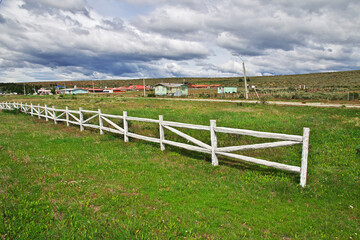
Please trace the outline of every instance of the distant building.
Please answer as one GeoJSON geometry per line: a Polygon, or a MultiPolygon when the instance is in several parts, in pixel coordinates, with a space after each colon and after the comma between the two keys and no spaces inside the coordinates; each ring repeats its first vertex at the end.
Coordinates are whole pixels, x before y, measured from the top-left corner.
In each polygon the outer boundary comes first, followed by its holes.
{"type": "Polygon", "coordinates": [[[155,86],[155,95],[162,96],[162,95],[179,96],[183,96],[188,95],[188,87],[186,84],[182,84],[164,83],[160,83],[155,86]]]}
{"type": "Polygon", "coordinates": [[[218,94],[229,93],[237,93],[237,87],[218,87],[218,94]]]}
{"type": "Polygon", "coordinates": [[[89,88],[88,91],[94,93],[102,93],[103,91],[104,90],[96,87],[94,88],[89,88]]]}
{"type": "Polygon", "coordinates": [[[190,85],[190,88],[210,88],[210,86],[205,84],[200,84],[202,85],[198,84],[196,85],[190,85]]]}
{"type": "Polygon", "coordinates": [[[51,90],[46,89],[42,88],[38,90],[37,93],[39,95],[50,95],[51,94],[51,90]]]}
{"type": "Polygon", "coordinates": [[[59,94],[87,94],[88,92],[88,90],[80,88],[70,88],[66,89],[61,89],[59,90],[59,94]]]}
{"type": "MultiPolygon", "coordinates": [[[[144,85],[132,85],[128,87],[127,90],[136,91],[143,91],[144,89],[144,85]]],[[[147,86],[145,86],[145,90],[149,90],[151,89],[147,86]]]]}
{"type": "Polygon", "coordinates": [[[102,91],[105,93],[112,93],[115,91],[111,88],[107,88],[102,91]]]}

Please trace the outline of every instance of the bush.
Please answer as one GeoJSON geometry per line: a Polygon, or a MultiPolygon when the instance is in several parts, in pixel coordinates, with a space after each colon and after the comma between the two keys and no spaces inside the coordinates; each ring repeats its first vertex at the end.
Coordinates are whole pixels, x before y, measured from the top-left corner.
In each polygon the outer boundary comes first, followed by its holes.
{"type": "Polygon", "coordinates": [[[360,155],[360,145],[359,145],[354,149],[356,150],[356,154],[360,155]]]}
{"type": "Polygon", "coordinates": [[[150,93],[146,95],[148,96],[146,97],[156,97],[155,93],[150,93]]]}

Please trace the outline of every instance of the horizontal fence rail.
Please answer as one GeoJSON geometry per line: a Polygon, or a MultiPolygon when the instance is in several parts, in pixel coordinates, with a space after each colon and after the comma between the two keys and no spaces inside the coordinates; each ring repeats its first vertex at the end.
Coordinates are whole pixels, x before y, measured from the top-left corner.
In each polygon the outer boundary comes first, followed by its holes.
{"type": "Polygon", "coordinates": [[[100,108],[96,111],[79,108],[78,110],[71,110],[67,107],[64,109],[56,109],[53,105],[52,107],[15,102],[0,102],[0,110],[18,110],[32,116],[36,116],[40,119],[44,117],[46,121],[52,120],[56,124],[59,122],[64,122],[69,126],[70,124],[79,126],[81,132],[85,127],[97,129],[101,135],[105,131],[123,135],[125,143],[129,141],[129,137],[160,144],[161,151],[165,151],[165,145],[169,145],[196,152],[211,154],[212,158],[212,165],[216,166],[219,165],[218,156],[223,156],[238,159],[243,161],[262,165],[300,174],[300,186],[305,187],[306,183],[310,128],[303,128],[303,136],[265,132],[216,126],[216,120],[210,120],[210,125],[208,126],[168,121],[164,121],[161,114],[158,119],[151,119],[128,116],[125,110],[122,116],[102,113],[100,108]],[[302,147],[301,167],[288,165],[233,153],[231,152],[246,150],[251,150],[271,148],[295,145],[300,143],[302,147]],[[261,138],[281,140],[280,141],[237,146],[218,147],[217,133],[221,133],[242,135],[261,138]],[[129,121],[137,121],[158,124],[159,130],[159,138],[151,137],[137,134],[129,131],[129,121]],[[175,128],[183,128],[197,130],[209,131],[211,143],[210,145],[199,140],[175,128]],[[166,139],[164,132],[165,129],[185,139],[189,143],[182,143],[166,139]],[[122,120],[120,124],[116,123],[115,120],[122,120]]]}

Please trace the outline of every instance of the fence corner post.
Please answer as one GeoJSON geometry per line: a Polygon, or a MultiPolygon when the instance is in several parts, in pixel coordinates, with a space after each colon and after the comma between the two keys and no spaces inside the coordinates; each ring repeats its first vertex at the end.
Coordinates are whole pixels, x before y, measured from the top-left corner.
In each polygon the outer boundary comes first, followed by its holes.
{"type": "Polygon", "coordinates": [[[33,104],[31,102],[30,108],[31,116],[33,116],[33,104]]]}
{"type": "Polygon", "coordinates": [[[301,162],[300,179],[300,185],[301,187],[305,187],[307,178],[307,171],[308,159],[309,143],[309,139],[310,129],[308,128],[304,128],[303,131],[303,137],[302,156],[301,162]]]}
{"type": "Polygon", "coordinates": [[[101,109],[98,109],[99,120],[100,134],[101,135],[103,135],[104,134],[103,129],[103,123],[101,113],[101,109]]]}
{"type": "Polygon", "coordinates": [[[161,151],[164,151],[165,149],[165,145],[163,144],[164,136],[163,120],[163,115],[159,115],[159,127],[160,141],[160,145],[161,151]]]}
{"type": "Polygon", "coordinates": [[[41,115],[40,104],[38,104],[38,118],[41,119],[41,115]]]}
{"type": "Polygon", "coordinates": [[[82,109],[83,108],[79,107],[79,119],[80,131],[83,131],[84,130],[83,123],[83,116],[82,109]]]}
{"type": "Polygon", "coordinates": [[[56,122],[57,116],[56,115],[55,106],[52,106],[53,110],[53,114],[54,124],[57,124],[57,120],[56,122]]]}
{"type": "Polygon", "coordinates": [[[217,143],[217,139],[215,130],[216,124],[216,120],[210,120],[210,133],[211,137],[212,159],[212,165],[214,166],[218,166],[219,164],[218,162],[218,158],[216,154],[217,143]]]}
{"type": "Polygon", "coordinates": [[[68,107],[67,105],[65,110],[66,120],[67,126],[69,126],[69,116],[68,107]]]}
{"type": "Polygon", "coordinates": [[[48,111],[47,106],[46,104],[44,110],[45,108],[44,112],[45,110],[45,115],[46,121],[49,121],[48,116],[48,111]]]}
{"type": "Polygon", "coordinates": [[[128,127],[127,116],[127,111],[123,111],[123,121],[124,137],[124,142],[129,142],[129,139],[127,135],[128,131],[128,127]]]}

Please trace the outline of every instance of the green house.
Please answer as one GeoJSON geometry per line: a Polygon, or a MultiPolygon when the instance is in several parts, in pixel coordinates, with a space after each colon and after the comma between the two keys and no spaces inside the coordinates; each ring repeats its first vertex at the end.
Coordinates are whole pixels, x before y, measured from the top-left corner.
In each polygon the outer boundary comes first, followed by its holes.
{"type": "Polygon", "coordinates": [[[88,90],[80,88],[70,88],[66,89],[63,89],[59,90],[59,94],[87,94],[88,92],[88,90]]]}
{"type": "Polygon", "coordinates": [[[229,93],[237,93],[237,87],[218,87],[218,94],[229,93]]]}
{"type": "Polygon", "coordinates": [[[188,87],[186,84],[182,84],[164,83],[160,83],[156,85],[155,86],[155,95],[160,96],[168,95],[171,96],[183,96],[188,95],[188,87]]]}

